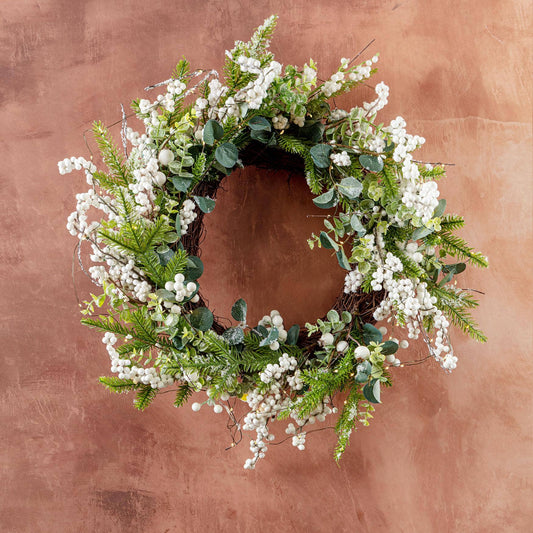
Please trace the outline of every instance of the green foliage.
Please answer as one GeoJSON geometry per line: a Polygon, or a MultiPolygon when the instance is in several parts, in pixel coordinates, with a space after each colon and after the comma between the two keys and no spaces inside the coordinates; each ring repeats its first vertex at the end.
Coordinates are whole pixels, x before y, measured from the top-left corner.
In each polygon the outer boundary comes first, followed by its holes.
{"type": "Polygon", "coordinates": [[[132,391],[138,389],[139,385],[134,383],[132,380],[121,379],[117,377],[100,377],[99,380],[103,385],[111,391],[117,393],[124,393],[132,391]]]}
{"type": "Polygon", "coordinates": [[[185,404],[193,393],[194,389],[187,383],[182,383],[178,388],[174,402],[174,407],[180,407],[185,404]]]}
{"type": "Polygon", "coordinates": [[[443,230],[437,234],[440,238],[440,242],[442,249],[446,251],[449,255],[463,259],[479,267],[488,267],[488,261],[486,257],[479,252],[474,251],[465,240],[447,230],[443,230]]]}
{"type": "Polygon", "coordinates": [[[143,411],[150,405],[157,395],[158,389],[154,389],[149,385],[145,385],[143,384],[138,387],[136,398],[134,401],[134,405],[138,410],[143,411]]]}
{"type": "Polygon", "coordinates": [[[116,185],[128,186],[131,180],[130,172],[126,164],[117,147],[112,140],[108,131],[103,124],[97,121],[93,125],[93,134],[101,152],[104,163],[108,166],[110,173],[106,178],[116,185]]]}

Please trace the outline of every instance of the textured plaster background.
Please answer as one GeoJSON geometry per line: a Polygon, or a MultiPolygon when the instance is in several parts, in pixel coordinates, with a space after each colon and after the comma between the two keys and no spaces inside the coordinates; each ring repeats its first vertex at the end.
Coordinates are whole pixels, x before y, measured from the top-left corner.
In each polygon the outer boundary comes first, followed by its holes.
{"type": "MultiPolygon", "coordinates": [[[[532,471],[531,180],[531,6],[527,0],[464,0],[198,1],[2,0],[0,4],[1,116],[0,272],[2,303],[1,337],[0,528],[2,532],[346,532],[531,532],[533,517],[532,471]],[[85,188],[83,175],[57,176],[56,161],[68,155],[87,155],[81,134],[95,118],[108,124],[119,118],[119,104],[141,95],[145,86],[165,79],[182,53],[197,67],[220,67],[224,51],[273,12],[282,16],[272,48],[281,62],[301,64],[310,56],[319,62],[324,77],[330,74],[341,56],[351,56],[375,37],[371,53],[382,53],[376,82],[382,79],[391,86],[390,103],[381,117],[387,121],[401,113],[410,129],[428,140],[422,155],[427,161],[455,162],[441,188],[450,210],[465,214],[468,226],[463,235],[491,257],[491,270],[465,272],[461,284],[487,291],[477,316],[491,341],[483,347],[454,333],[460,365],[450,377],[433,365],[394,372],[395,386],[384,395],[371,426],[356,433],[339,469],[331,458],[335,437],[327,431],[313,435],[304,453],[289,445],[270,448],[267,459],[252,473],[240,469],[248,453],[246,443],[229,453],[224,419],[207,411],[174,410],[171,397],[162,395],[145,414],[133,410],[130,396],[112,397],[96,381],[108,368],[107,355],[97,334],[80,326],[71,275],[71,258],[75,242],[64,229],[77,192],[85,188]]],[[[213,213],[205,246],[207,293],[213,305],[223,313],[237,296],[245,294],[256,317],[272,306],[281,309],[290,321],[312,319],[329,307],[342,276],[321,280],[330,258],[306,252],[305,240],[314,222],[302,181],[271,175],[268,188],[249,175],[235,178],[213,213]],[[296,204],[293,216],[285,211],[296,204]]],[[[75,273],[79,294],[86,295],[91,288],[83,274],[75,273]]],[[[365,87],[342,103],[348,106],[371,96],[365,87]]]]}

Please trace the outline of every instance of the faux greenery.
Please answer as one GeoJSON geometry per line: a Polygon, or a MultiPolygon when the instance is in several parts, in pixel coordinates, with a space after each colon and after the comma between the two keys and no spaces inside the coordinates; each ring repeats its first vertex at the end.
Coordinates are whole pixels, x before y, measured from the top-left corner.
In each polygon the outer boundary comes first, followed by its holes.
{"type": "Polygon", "coordinates": [[[141,134],[123,125],[124,154],[100,122],[92,128],[107,170],[98,170],[93,162],[73,157],[59,163],[61,173],[84,168],[90,188],[77,196],[78,204],[67,225],[71,233],[92,246],[90,276],[102,290],[85,303],[83,324],[104,332],[104,340],[115,376],[99,379],[111,392],[136,392],[135,406],[144,411],[161,389],[175,386],[175,406],[184,405],[195,391],[207,392],[207,404],[231,417],[235,443],[243,429],[257,432],[245,467],[253,468],[273,438],[268,425],[274,419],[291,418],[287,431],[296,447],[303,450],[308,426],[338,412],[332,401],[340,391],[345,396],[335,427],[338,437],[334,458],[339,459],[357,422],[367,425],[385,387],[391,386],[391,367],[403,366],[397,351],[409,345],[405,337],[425,339],[430,355],[448,372],[457,364],[448,333],[450,322],[480,342],[486,340],[469,312],[478,305],[471,292],[457,288],[456,279],[468,265],[487,267],[487,260],[455,233],[465,223],[460,216],[446,213],[435,182],[446,174],[443,166],[418,163],[411,154],[425,139],[407,134],[401,116],[386,126],[377,122],[376,113],[387,103],[388,89],[382,82],[376,86],[376,100],[345,111],[335,107],[332,101],[374,75],[377,56],[359,65],[342,58],[340,67],[326,82],[318,82],[316,65],[312,60],[302,68],[277,64],[268,46],[277,20],[273,15],[258,28],[248,43],[238,42],[226,55],[223,81],[215,71],[191,71],[187,60],[180,60],[163,94],[154,101],[136,99],[131,107],[146,129],[141,134]],[[300,168],[314,196],[313,204],[325,210],[324,230],[308,239],[309,246],[332,250],[332,267],[347,270],[344,292],[328,315],[314,324],[286,326],[276,310],[254,325],[247,324],[247,303],[240,298],[230,310],[236,325],[224,329],[204,304],[198,289],[204,268],[198,250],[202,217],[216,208],[215,190],[223,179],[258,156],[263,165],[300,168]],[[247,403],[249,410],[243,421],[235,417],[233,397],[247,403]],[[374,325],[379,320],[388,320],[396,335],[374,325]]]}

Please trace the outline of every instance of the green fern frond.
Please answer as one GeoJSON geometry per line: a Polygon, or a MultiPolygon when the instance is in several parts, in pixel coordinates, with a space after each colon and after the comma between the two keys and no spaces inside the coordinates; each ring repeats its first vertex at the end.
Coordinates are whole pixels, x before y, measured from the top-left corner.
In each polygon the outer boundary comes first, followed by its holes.
{"type": "Polygon", "coordinates": [[[458,215],[447,214],[442,217],[441,222],[441,229],[448,232],[452,232],[463,227],[464,225],[464,218],[458,215]]]}
{"type": "Polygon", "coordinates": [[[450,256],[461,258],[468,261],[476,266],[485,268],[488,267],[488,261],[486,257],[469,246],[465,240],[447,231],[442,231],[437,234],[441,239],[441,246],[450,256]]]}
{"type": "Polygon", "coordinates": [[[144,385],[144,384],[139,387],[136,398],[134,401],[134,405],[138,410],[143,411],[150,405],[155,398],[157,394],[158,390],[153,388],[149,385],[144,385]]]}
{"type": "Polygon", "coordinates": [[[99,122],[95,122],[93,125],[93,134],[101,152],[104,162],[108,167],[113,178],[118,182],[125,186],[129,184],[131,177],[127,164],[124,160],[123,156],[119,153],[119,149],[114,143],[108,131],[103,124],[99,122]]]}
{"type": "Polygon", "coordinates": [[[129,392],[135,390],[139,388],[139,384],[134,383],[132,380],[123,379],[116,377],[100,377],[99,380],[106,388],[115,393],[124,393],[129,392]]]}
{"type": "Polygon", "coordinates": [[[179,386],[176,395],[174,402],[174,407],[179,407],[185,404],[193,393],[194,391],[188,383],[184,383],[179,386]]]}

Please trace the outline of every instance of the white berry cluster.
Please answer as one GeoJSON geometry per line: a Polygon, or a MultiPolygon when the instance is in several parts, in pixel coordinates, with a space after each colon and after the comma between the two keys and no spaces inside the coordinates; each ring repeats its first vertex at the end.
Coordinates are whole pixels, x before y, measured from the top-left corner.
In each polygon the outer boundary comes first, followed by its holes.
{"type": "Polygon", "coordinates": [[[385,83],[381,82],[376,86],[375,90],[377,97],[375,100],[369,103],[365,102],[363,105],[363,109],[365,110],[367,115],[374,114],[381,110],[387,105],[388,101],[389,91],[389,87],[385,83]]]}
{"type": "MultiPolygon", "coordinates": [[[[287,339],[287,332],[284,327],[283,319],[280,314],[278,310],[271,310],[270,316],[266,315],[259,321],[259,325],[264,326],[269,333],[274,326],[278,331],[278,339],[283,342],[287,339]]],[[[279,350],[280,345],[277,339],[269,345],[272,350],[279,350]]]]}
{"type": "Polygon", "coordinates": [[[111,371],[118,374],[119,379],[131,380],[135,384],[141,383],[148,385],[155,389],[160,389],[170,385],[174,382],[174,378],[167,374],[161,373],[154,367],[141,367],[134,365],[130,359],[122,358],[114,346],[117,342],[117,337],[112,333],[106,332],[102,340],[105,345],[111,360],[111,371]]]}
{"type": "MultiPolygon", "coordinates": [[[[405,181],[401,188],[403,192],[402,197],[402,203],[409,208],[413,208],[416,216],[420,218],[423,224],[427,224],[431,219],[438,204],[438,200],[439,192],[437,183],[433,181],[424,182],[422,183],[405,181]]],[[[418,169],[416,165],[411,164],[418,169]]]]}
{"type": "Polygon", "coordinates": [[[345,166],[350,166],[351,162],[350,158],[346,151],[342,151],[341,153],[332,153],[330,157],[334,164],[335,164],[342,167],[345,166]]]}
{"type": "Polygon", "coordinates": [[[364,279],[364,275],[360,272],[358,267],[348,273],[345,277],[345,282],[344,291],[346,294],[350,293],[354,293],[358,290],[362,283],[364,279]]]}
{"type": "MultiPolygon", "coordinates": [[[[276,364],[269,364],[260,375],[260,379],[263,385],[249,392],[246,399],[251,411],[245,416],[243,430],[256,431],[256,438],[250,442],[250,449],[254,455],[253,458],[247,459],[244,465],[244,469],[254,469],[257,461],[264,456],[267,449],[267,443],[276,437],[269,432],[268,423],[274,420],[279,412],[288,408],[292,401],[292,395],[303,388],[303,383],[296,359],[284,353],[276,364]]],[[[293,409],[290,414],[295,423],[288,423],[286,433],[293,436],[293,445],[300,450],[305,450],[305,433],[303,429],[306,425],[324,421],[326,416],[338,410],[329,406],[330,400],[326,398],[307,416],[301,419],[293,409]]]]}
{"type": "MultiPolygon", "coordinates": [[[[165,287],[166,290],[175,293],[175,301],[179,303],[188,298],[196,291],[197,287],[196,283],[192,282],[188,282],[185,286],[185,278],[183,274],[179,273],[175,275],[174,281],[170,281],[166,282],[165,287]]],[[[174,304],[171,302],[164,302],[165,307],[173,309],[172,313],[173,312],[179,314],[179,311],[174,310],[174,304]]]]}
{"type": "Polygon", "coordinates": [[[85,170],[87,181],[89,185],[93,184],[92,176],[97,170],[96,166],[91,162],[82,157],[70,157],[58,162],[58,169],[60,174],[63,175],[71,172],[74,170],[85,170]]]}
{"type": "Polygon", "coordinates": [[[195,204],[192,200],[188,199],[183,203],[182,208],[179,213],[181,229],[181,235],[185,235],[187,231],[189,225],[197,218],[197,214],[195,211],[195,204]]]}
{"type": "MultiPolygon", "coordinates": [[[[236,102],[243,102],[247,104],[250,109],[259,109],[267,95],[267,91],[274,80],[281,75],[282,68],[281,64],[276,61],[272,61],[263,68],[255,67],[255,61],[253,66],[249,66],[249,62],[244,65],[245,71],[240,63],[240,68],[245,72],[249,71],[257,74],[257,77],[236,93],[235,98],[236,102]]],[[[240,57],[238,61],[242,59],[240,57]]]]}
{"type": "Polygon", "coordinates": [[[276,129],[280,130],[284,130],[287,126],[289,122],[289,119],[284,116],[285,115],[279,114],[272,118],[273,127],[276,129]]]}

